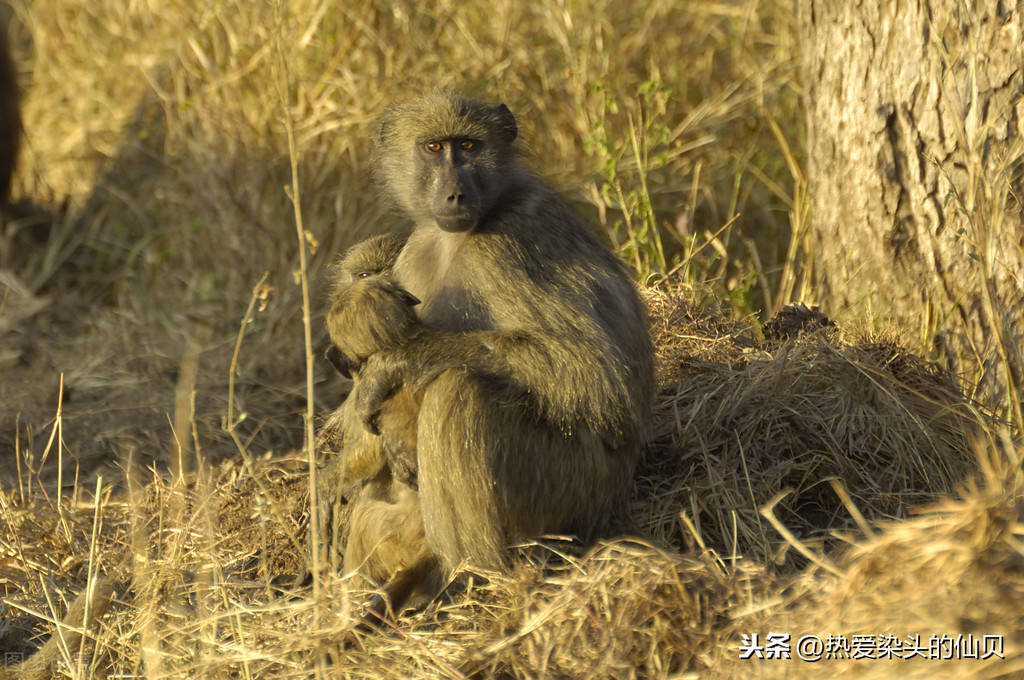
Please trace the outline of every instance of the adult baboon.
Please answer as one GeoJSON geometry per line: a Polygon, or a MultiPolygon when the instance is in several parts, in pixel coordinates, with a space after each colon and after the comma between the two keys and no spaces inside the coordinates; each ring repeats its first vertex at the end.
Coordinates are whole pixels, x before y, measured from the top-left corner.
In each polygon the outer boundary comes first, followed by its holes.
{"type": "Polygon", "coordinates": [[[0,211],[6,206],[9,195],[11,178],[17,161],[21,131],[21,120],[18,107],[19,97],[14,67],[9,55],[7,40],[7,29],[6,22],[0,21],[0,211]]]}
{"type": "Polygon", "coordinates": [[[491,106],[446,93],[436,93],[392,109],[383,120],[378,139],[376,164],[388,194],[413,218],[415,228],[394,264],[393,279],[422,302],[416,309],[426,329],[400,348],[369,355],[350,399],[370,430],[387,429],[378,419],[383,402],[400,386],[421,395],[417,432],[419,499],[427,543],[446,573],[464,560],[480,566],[505,566],[507,546],[522,539],[551,532],[574,533],[586,540],[607,529],[611,515],[625,508],[651,407],[653,387],[653,356],[645,309],[625,267],[552,190],[524,169],[513,146],[518,131],[514,117],[505,105],[491,106]]]}

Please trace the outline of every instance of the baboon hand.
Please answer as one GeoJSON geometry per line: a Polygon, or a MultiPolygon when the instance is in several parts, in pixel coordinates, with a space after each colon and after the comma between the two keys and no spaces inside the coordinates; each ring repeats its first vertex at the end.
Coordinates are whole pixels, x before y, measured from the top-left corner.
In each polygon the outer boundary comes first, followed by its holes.
{"type": "Polygon", "coordinates": [[[404,374],[403,363],[384,353],[379,353],[368,358],[359,374],[359,380],[350,397],[354,402],[355,412],[368,431],[374,434],[379,434],[378,419],[384,403],[402,385],[404,374]]]}

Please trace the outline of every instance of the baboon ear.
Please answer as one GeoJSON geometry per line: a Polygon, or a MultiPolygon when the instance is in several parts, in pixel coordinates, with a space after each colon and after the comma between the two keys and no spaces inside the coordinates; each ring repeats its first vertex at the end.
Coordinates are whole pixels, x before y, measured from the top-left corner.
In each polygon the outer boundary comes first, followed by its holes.
{"type": "Polygon", "coordinates": [[[513,142],[516,138],[518,134],[517,124],[514,116],[508,107],[503,103],[495,106],[495,112],[499,119],[502,131],[505,137],[505,141],[509,143],[513,142]]]}

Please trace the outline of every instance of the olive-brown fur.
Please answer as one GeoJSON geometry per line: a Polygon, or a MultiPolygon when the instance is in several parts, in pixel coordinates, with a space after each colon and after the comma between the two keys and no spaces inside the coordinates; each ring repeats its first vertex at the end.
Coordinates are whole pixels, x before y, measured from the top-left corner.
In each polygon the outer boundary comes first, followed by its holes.
{"type": "Polygon", "coordinates": [[[367,239],[350,248],[335,264],[330,304],[326,324],[333,346],[342,356],[332,359],[339,370],[359,368],[368,356],[384,349],[393,349],[405,343],[421,327],[413,306],[420,302],[395,284],[388,276],[405,240],[394,235],[386,234],[367,239]]]}
{"type": "MultiPolygon", "coordinates": [[[[384,405],[378,421],[383,429],[380,435],[367,431],[355,416],[350,399],[341,405],[321,427],[316,446],[322,457],[329,458],[318,483],[321,505],[322,535],[343,546],[342,567],[376,584],[384,584],[389,601],[397,608],[409,601],[417,605],[434,594],[439,586],[424,537],[416,488],[416,429],[419,401],[409,390],[399,390],[384,405]]],[[[388,278],[404,239],[388,235],[367,239],[348,250],[335,265],[327,326],[333,344],[327,355],[337,369],[358,383],[360,366],[372,353],[413,341],[422,327],[412,307],[419,302],[388,278]]]]}
{"type": "MultiPolygon", "coordinates": [[[[328,357],[339,371],[359,382],[358,370],[369,356],[379,351],[396,348],[415,339],[422,326],[414,310],[419,301],[395,284],[388,276],[405,240],[393,235],[382,235],[365,240],[349,249],[335,265],[327,327],[332,343],[328,357]]],[[[399,390],[383,406],[378,421],[383,425],[382,436],[366,432],[356,423],[344,425],[339,457],[332,472],[331,484],[342,493],[351,486],[376,475],[384,464],[389,464],[393,475],[405,483],[414,484],[416,465],[416,425],[419,400],[407,390],[399,390]]]]}
{"type": "Polygon", "coordinates": [[[625,267],[553,190],[523,168],[512,144],[517,132],[514,119],[505,105],[491,106],[442,92],[397,107],[384,118],[377,149],[378,168],[387,193],[414,220],[414,229],[393,267],[391,278],[422,302],[416,308],[424,329],[399,349],[376,352],[367,358],[350,399],[363,422],[384,432],[388,427],[377,419],[385,402],[399,387],[421,395],[417,431],[419,498],[426,541],[445,573],[464,560],[479,566],[503,567],[509,544],[544,533],[573,533],[587,540],[607,531],[611,517],[625,509],[650,412],[653,388],[653,355],[645,309],[625,267]]]}

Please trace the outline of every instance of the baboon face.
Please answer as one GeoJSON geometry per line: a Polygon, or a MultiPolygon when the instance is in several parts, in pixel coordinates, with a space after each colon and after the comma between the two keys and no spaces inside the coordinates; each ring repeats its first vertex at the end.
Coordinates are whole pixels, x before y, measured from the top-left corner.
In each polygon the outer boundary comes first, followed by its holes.
{"type": "Polygon", "coordinates": [[[334,265],[331,304],[326,321],[332,344],[324,355],[340,374],[350,378],[368,355],[401,342],[417,324],[416,315],[412,308],[420,302],[389,278],[393,264],[405,242],[403,238],[393,235],[381,235],[363,241],[349,249],[334,265]]]}
{"type": "Polygon", "coordinates": [[[341,256],[334,266],[332,290],[332,295],[337,296],[341,291],[357,281],[367,279],[377,275],[388,275],[406,240],[390,233],[367,239],[353,246],[341,256]]]}
{"type": "Polygon", "coordinates": [[[492,106],[452,96],[435,95],[402,107],[396,107],[384,118],[379,137],[380,168],[393,193],[418,223],[434,223],[447,233],[471,231],[496,203],[504,192],[509,159],[515,158],[510,146],[518,134],[514,117],[504,104],[492,106]]]}
{"type": "Polygon", "coordinates": [[[480,162],[481,156],[486,153],[486,141],[464,137],[447,139],[433,139],[417,145],[416,163],[422,194],[426,199],[423,207],[427,214],[435,220],[442,230],[456,232],[470,230],[475,226],[485,208],[484,198],[488,193],[489,178],[488,164],[480,162]]]}

